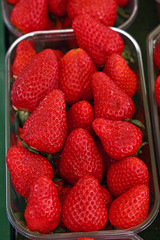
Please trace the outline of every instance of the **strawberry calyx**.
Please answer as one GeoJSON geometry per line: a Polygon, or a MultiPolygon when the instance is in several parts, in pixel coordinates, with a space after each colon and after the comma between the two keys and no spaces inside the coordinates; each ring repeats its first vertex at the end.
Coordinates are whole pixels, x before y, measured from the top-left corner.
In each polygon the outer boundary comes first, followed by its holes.
{"type": "Polygon", "coordinates": [[[128,19],[130,14],[128,9],[119,7],[117,7],[117,13],[119,16],[120,17],[124,19],[124,20],[128,19]]]}
{"type": "Polygon", "coordinates": [[[140,130],[143,129],[144,131],[145,127],[142,123],[142,122],[136,119],[125,119],[125,121],[127,121],[133,124],[139,128],[140,130]]]}
{"type": "Polygon", "coordinates": [[[148,142],[142,142],[142,143],[139,147],[137,151],[133,156],[136,156],[141,154],[142,152],[142,150],[141,150],[144,146],[148,144],[148,142]]]}
{"type": "Polygon", "coordinates": [[[23,227],[27,228],[27,226],[24,218],[24,214],[21,213],[21,212],[17,212],[14,214],[17,220],[23,227]]]}
{"type": "Polygon", "coordinates": [[[19,110],[21,111],[16,111],[14,117],[15,131],[15,133],[16,131],[17,133],[20,126],[22,128],[25,122],[26,121],[30,114],[30,112],[26,111],[19,110]]]}
{"type": "Polygon", "coordinates": [[[121,55],[125,60],[126,60],[127,64],[132,63],[133,64],[135,60],[134,59],[132,56],[131,49],[130,51],[129,46],[125,45],[124,49],[121,55]]]}

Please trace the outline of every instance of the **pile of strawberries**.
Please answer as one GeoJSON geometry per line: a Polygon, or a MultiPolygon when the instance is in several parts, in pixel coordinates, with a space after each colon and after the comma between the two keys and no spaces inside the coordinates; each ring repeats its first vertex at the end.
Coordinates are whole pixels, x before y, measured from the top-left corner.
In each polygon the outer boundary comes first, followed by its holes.
{"type": "Polygon", "coordinates": [[[23,111],[28,113],[27,118],[19,128],[17,134],[17,142],[8,150],[6,162],[11,175],[12,182],[17,192],[22,196],[27,199],[27,203],[24,215],[27,227],[31,231],[37,231],[41,233],[48,233],[54,231],[59,225],[67,231],[96,231],[107,228],[111,225],[116,228],[127,229],[136,226],[144,221],[148,217],[149,203],[149,175],[147,165],[139,158],[138,151],[142,144],[143,136],[142,131],[132,122],[136,109],[132,98],[137,90],[137,76],[122,56],[124,48],[124,42],[120,34],[87,14],[81,14],[73,20],[72,25],[78,45],[78,49],[72,49],[64,53],[59,50],[45,49],[37,54],[32,45],[24,39],[17,47],[17,54],[12,67],[15,78],[11,91],[11,101],[16,115],[23,111]]]}
{"type": "Polygon", "coordinates": [[[32,32],[33,31],[46,30],[61,29],[71,27],[72,21],[75,17],[84,14],[88,14],[92,17],[100,21],[107,26],[113,26],[116,21],[117,15],[122,16],[127,19],[128,14],[124,9],[124,8],[130,0],[68,0],[5,0],[10,3],[14,5],[10,16],[10,20],[13,25],[17,28],[24,33],[32,32]]]}

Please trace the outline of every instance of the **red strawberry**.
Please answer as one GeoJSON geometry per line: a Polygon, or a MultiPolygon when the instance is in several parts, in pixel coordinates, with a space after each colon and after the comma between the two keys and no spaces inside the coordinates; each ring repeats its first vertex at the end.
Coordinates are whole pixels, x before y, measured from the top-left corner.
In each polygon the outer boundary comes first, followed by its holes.
{"type": "Polygon", "coordinates": [[[13,75],[18,76],[19,74],[29,62],[33,57],[34,56],[36,55],[36,52],[32,46],[29,41],[25,40],[23,40],[17,45],[16,52],[16,56],[13,63],[12,69],[13,75]]]}
{"type": "Polygon", "coordinates": [[[66,107],[64,98],[64,94],[59,90],[53,90],[41,101],[39,105],[35,110],[28,118],[25,123],[23,127],[23,131],[22,136],[23,140],[30,146],[39,150],[42,151],[50,153],[54,153],[58,151],[62,148],[66,138],[67,134],[67,126],[66,111],[66,107]]]}
{"type": "Polygon", "coordinates": [[[106,224],[108,216],[107,211],[102,193],[101,187],[97,179],[91,175],[87,175],[78,180],[78,181],[70,191],[65,199],[63,203],[62,212],[62,219],[66,227],[72,231],[85,231],[83,232],[92,231],[96,231],[102,229],[106,224]]]}
{"type": "Polygon", "coordinates": [[[94,104],[95,118],[103,118],[115,120],[123,120],[128,118],[131,119],[135,111],[135,106],[133,100],[116,85],[113,80],[104,73],[102,72],[95,72],[92,76],[92,85],[94,100],[94,104]]]}
{"type": "Polygon", "coordinates": [[[109,209],[111,204],[113,200],[113,196],[112,195],[108,190],[106,187],[102,186],[101,187],[102,193],[104,198],[107,209],[109,209]]]}
{"type": "Polygon", "coordinates": [[[61,90],[65,93],[65,98],[67,102],[67,103],[72,104],[76,102],[76,101],[85,100],[90,100],[92,99],[91,78],[91,74],[96,71],[96,69],[89,55],[82,49],[78,48],[79,49],[73,49],[66,53],[61,59],[59,63],[60,75],[59,86],[61,90]]]}
{"type": "Polygon", "coordinates": [[[53,178],[53,171],[52,166],[48,160],[42,156],[31,152],[21,146],[13,146],[8,150],[6,158],[6,163],[11,175],[12,182],[15,188],[20,195],[26,198],[28,198],[30,192],[30,188],[32,184],[35,180],[41,176],[46,176],[51,179],[53,178]]]}
{"type": "Polygon", "coordinates": [[[154,50],[153,56],[153,60],[155,65],[159,70],[160,68],[160,40],[154,50]]]}
{"type": "MultiPolygon", "coordinates": [[[[64,200],[70,191],[72,187],[68,185],[69,186],[64,187],[60,186],[62,187],[57,187],[58,192],[58,196],[61,204],[61,208],[62,208],[64,200]]],[[[65,227],[65,226],[62,220],[62,214],[60,217],[59,224],[58,225],[63,228],[65,227]]]]}
{"type": "Polygon", "coordinates": [[[92,124],[93,128],[96,133],[100,138],[103,145],[107,153],[113,158],[118,160],[126,157],[134,155],[142,143],[142,134],[140,130],[140,129],[130,122],[117,120],[109,120],[101,118],[98,118],[94,120],[92,124]]]}
{"type": "Polygon", "coordinates": [[[68,0],[48,0],[48,11],[54,15],[57,16],[64,16],[66,13],[66,9],[68,0]]]}
{"type": "Polygon", "coordinates": [[[123,229],[127,229],[131,227],[134,227],[141,223],[146,219],[148,215],[149,203],[149,187],[145,185],[141,184],[143,185],[137,185],[132,188],[117,198],[113,201],[109,210],[109,219],[112,225],[118,228],[123,229]]]}
{"type": "Polygon", "coordinates": [[[128,4],[130,0],[116,0],[116,2],[118,6],[123,8],[124,7],[128,4]]]}
{"type": "Polygon", "coordinates": [[[148,185],[149,183],[149,174],[148,169],[144,162],[136,157],[129,157],[124,159],[123,159],[115,163],[110,166],[107,172],[106,181],[107,179],[107,185],[110,191],[114,196],[118,196],[125,192],[134,186],[138,184],[143,184],[148,185]]]}
{"type": "Polygon", "coordinates": [[[104,169],[104,173],[106,173],[110,165],[111,165],[117,161],[117,160],[114,159],[109,156],[105,150],[99,138],[98,138],[96,142],[96,144],[103,160],[104,169]]]}
{"type": "Polygon", "coordinates": [[[7,0],[8,3],[15,5],[19,0],[7,0]]]}
{"type": "Polygon", "coordinates": [[[97,240],[95,238],[85,237],[81,237],[83,238],[79,238],[78,240],[97,240]]]}
{"type": "Polygon", "coordinates": [[[52,180],[46,177],[39,177],[33,184],[31,188],[30,193],[24,215],[27,226],[28,227],[30,231],[37,231],[43,234],[48,233],[52,231],[57,227],[60,217],[61,207],[60,202],[58,198],[58,193],[56,188],[52,180]]]}
{"type": "Polygon", "coordinates": [[[106,26],[95,19],[86,14],[84,15],[80,15],[73,20],[72,25],[78,44],[80,48],[82,48],[88,52],[88,53],[92,58],[95,64],[100,66],[105,64],[107,59],[110,54],[116,53],[121,54],[123,50],[124,46],[124,42],[119,33],[106,26]]]}
{"type": "Polygon", "coordinates": [[[115,0],[74,0],[70,0],[68,1],[67,10],[68,16],[72,19],[82,14],[87,14],[94,18],[94,19],[98,20],[104,24],[108,26],[113,26],[115,22],[117,14],[117,5],[115,0]]]}
{"type": "Polygon", "coordinates": [[[33,58],[29,63],[23,70],[19,75],[13,85],[11,91],[11,100],[14,107],[18,109],[25,109],[31,112],[36,108],[41,100],[53,89],[59,88],[58,87],[58,81],[59,77],[58,64],[57,59],[53,50],[49,49],[47,49],[42,51],[33,57],[33,58]]]}
{"type": "Polygon", "coordinates": [[[154,88],[155,90],[155,95],[158,106],[160,107],[160,75],[158,75],[158,77],[156,79],[154,88]]]}
{"type": "Polygon", "coordinates": [[[105,66],[104,70],[103,70],[119,87],[131,97],[133,97],[136,92],[137,88],[137,77],[133,70],[129,67],[126,61],[121,55],[117,54],[112,54],[108,59],[105,66]]]}
{"type": "Polygon", "coordinates": [[[78,179],[87,174],[91,174],[94,175],[101,183],[103,172],[103,162],[101,157],[94,141],[90,135],[85,129],[79,128],[74,130],[70,133],[70,134],[67,139],[64,147],[62,153],[60,161],[60,165],[59,165],[61,177],[65,179],[68,183],[74,184],[78,179]]]}
{"type": "Polygon", "coordinates": [[[58,63],[60,60],[64,55],[64,53],[60,50],[54,50],[54,52],[57,58],[58,63]]]}
{"type": "Polygon", "coordinates": [[[93,137],[92,121],[93,123],[94,117],[93,108],[90,103],[84,100],[82,101],[76,102],[76,103],[72,105],[72,106],[67,112],[68,131],[69,133],[73,130],[77,128],[82,128],[86,129],[93,137]]]}
{"type": "Polygon", "coordinates": [[[47,1],[48,0],[20,0],[14,7],[11,13],[10,19],[12,24],[23,32],[26,33],[34,31],[43,30],[45,30],[47,25],[48,18],[47,1]]]}

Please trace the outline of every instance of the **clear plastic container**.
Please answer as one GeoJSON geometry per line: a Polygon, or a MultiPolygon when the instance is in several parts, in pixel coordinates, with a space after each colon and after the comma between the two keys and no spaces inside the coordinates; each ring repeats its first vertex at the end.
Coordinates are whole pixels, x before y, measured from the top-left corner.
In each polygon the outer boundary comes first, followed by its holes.
{"type": "MultiPolygon", "coordinates": [[[[150,207],[148,216],[146,220],[138,226],[124,230],[114,229],[116,230],[103,230],[95,232],[90,232],[84,233],[80,232],[64,233],[52,233],[44,235],[40,234],[37,232],[32,232],[25,228],[17,219],[15,215],[16,211],[23,212],[26,204],[24,199],[16,193],[12,185],[9,171],[6,166],[6,205],[8,217],[15,230],[27,237],[33,239],[44,239],[49,240],[54,239],[58,240],[59,239],[70,239],[75,240],[82,236],[89,236],[98,239],[142,239],[137,236],[137,233],[147,228],[153,221],[157,215],[159,207],[159,191],[157,173],[153,143],[151,124],[147,99],[147,95],[144,76],[141,52],[138,44],[129,34],[124,31],[117,28],[112,28],[115,30],[121,35],[124,41],[125,45],[129,49],[134,60],[134,64],[131,65],[132,69],[136,72],[138,79],[138,87],[135,99],[136,108],[137,108],[134,118],[142,121],[146,127],[144,134],[144,141],[149,142],[144,148],[141,158],[145,161],[148,167],[150,175],[150,207]]],[[[34,42],[36,51],[40,51],[48,47],[55,49],[63,50],[65,52],[70,49],[70,43],[76,40],[72,29],[68,30],[61,30],[53,31],[33,32],[22,36],[13,43],[6,54],[5,71],[6,88],[5,97],[6,95],[5,104],[6,102],[5,111],[5,120],[6,124],[5,129],[5,137],[6,155],[10,145],[11,139],[15,130],[15,126],[13,125],[11,120],[12,114],[12,108],[10,100],[10,91],[13,81],[11,68],[15,55],[17,44],[24,39],[34,42]]]]}
{"type": "MultiPolygon", "coordinates": [[[[125,7],[129,15],[128,19],[126,20],[120,17],[117,17],[115,25],[115,27],[117,27],[124,30],[126,29],[132,24],[136,17],[138,10],[138,0],[130,0],[130,1],[125,7]]],[[[1,0],[1,4],[2,12],[3,19],[7,27],[15,36],[20,37],[23,33],[14,26],[11,24],[10,17],[11,12],[13,8],[13,5],[9,4],[6,0],[1,0]]]]}
{"type": "Polygon", "coordinates": [[[158,25],[147,37],[147,55],[148,71],[149,91],[150,104],[151,116],[152,125],[154,137],[154,144],[156,149],[157,161],[158,166],[159,170],[159,175],[160,173],[160,110],[159,108],[156,100],[154,87],[155,85],[155,81],[158,76],[159,72],[157,67],[154,65],[153,58],[153,53],[155,48],[160,40],[160,25],[158,25]]]}

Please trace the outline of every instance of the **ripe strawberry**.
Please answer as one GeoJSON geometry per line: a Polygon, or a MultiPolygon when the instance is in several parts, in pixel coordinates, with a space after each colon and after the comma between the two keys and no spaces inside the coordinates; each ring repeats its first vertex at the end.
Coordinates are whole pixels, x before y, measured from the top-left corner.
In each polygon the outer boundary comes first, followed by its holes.
{"type": "Polygon", "coordinates": [[[158,75],[158,77],[156,79],[154,88],[155,90],[155,95],[158,106],[160,107],[160,75],[158,75]]]}
{"type": "Polygon", "coordinates": [[[104,173],[105,175],[107,171],[109,167],[109,166],[116,162],[117,160],[114,159],[109,156],[105,150],[99,138],[98,138],[96,142],[96,144],[98,148],[100,154],[103,160],[104,169],[104,173]]]}
{"type": "Polygon", "coordinates": [[[46,49],[35,55],[33,58],[29,63],[23,70],[19,75],[13,85],[11,91],[11,100],[14,107],[18,109],[25,109],[31,112],[36,108],[41,100],[53,89],[59,88],[58,87],[58,78],[59,80],[58,64],[57,59],[53,50],[49,49],[46,49]]]}
{"type": "Polygon", "coordinates": [[[37,149],[38,150],[50,153],[54,153],[59,151],[62,148],[66,138],[67,134],[67,129],[66,108],[64,94],[59,90],[53,90],[41,101],[39,105],[35,110],[28,118],[24,124],[23,129],[22,137],[24,141],[25,142],[30,146],[37,149]]]}
{"type": "Polygon", "coordinates": [[[68,0],[48,0],[48,11],[54,15],[57,16],[64,16],[66,13],[66,9],[68,0]]]}
{"type": "Polygon", "coordinates": [[[54,50],[54,52],[57,58],[58,63],[60,60],[64,55],[64,53],[60,50],[54,50]]]}
{"type": "Polygon", "coordinates": [[[129,67],[126,61],[121,55],[117,54],[112,54],[108,59],[106,63],[105,67],[103,71],[118,85],[121,89],[131,97],[133,97],[136,92],[137,88],[137,77],[133,70],[129,67]]]}
{"type": "Polygon", "coordinates": [[[18,76],[19,74],[29,62],[33,57],[34,56],[36,55],[36,52],[29,41],[25,40],[23,40],[17,45],[16,52],[16,56],[13,63],[12,69],[13,75],[18,76]]]}
{"type": "Polygon", "coordinates": [[[108,190],[106,187],[102,186],[101,187],[102,193],[104,198],[107,209],[109,209],[111,204],[113,200],[113,196],[112,195],[108,190]]]}
{"type": "Polygon", "coordinates": [[[160,68],[160,40],[154,50],[153,56],[153,60],[155,65],[159,70],[160,68]]]}
{"type": "Polygon", "coordinates": [[[38,178],[33,184],[31,188],[30,193],[24,215],[27,226],[28,227],[30,231],[37,231],[43,234],[48,233],[52,231],[57,227],[60,217],[61,207],[60,202],[58,198],[58,193],[56,188],[54,184],[51,179],[48,178],[43,176],[43,177],[38,178]]]}
{"type": "Polygon", "coordinates": [[[79,238],[78,240],[97,240],[95,238],[85,237],[81,237],[83,238],[79,238]]]}
{"type": "Polygon", "coordinates": [[[13,5],[14,5],[20,0],[7,0],[7,2],[13,5]]]}
{"type": "MultiPolygon", "coordinates": [[[[62,208],[64,200],[70,191],[72,187],[68,185],[69,186],[64,187],[60,186],[62,187],[57,187],[58,192],[58,196],[61,204],[61,208],[62,208]]],[[[62,220],[62,216],[61,214],[58,226],[63,227],[61,228],[65,228],[65,226],[62,220]]]]}
{"type": "Polygon", "coordinates": [[[124,7],[128,4],[130,0],[116,0],[116,2],[118,6],[123,8],[124,7]]]}
{"type": "Polygon", "coordinates": [[[48,18],[47,1],[48,0],[20,0],[14,7],[11,13],[10,19],[12,24],[23,32],[26,33],[34,31],[43,30],[45,30],[47,25],[48,18]]]}
{"type": "Polygon", "coordinates": [[[149,187],[145,185],[141,184],[143,185],[137,185],[132,188],[117,198],[113,201],[109,210],[109,219],[112,225],[118,228],[123,229],[127,229],[131,227],[135,227],[137,225],[141,223],[146,219],[148,215],[149,203],[149,187]]]}
{"type": "Polygon", "coordinates": [[[59,166],[60,170],[61,177],[65,179],[68,183],[75,184],[78,179],[87,174],[91,174],[94,175],[101,183],[103,172],[103,162],[98,150],[94,141],[90,135],[85,129],[79,128],[74,130],[73,130],[68,137],[65,144],[64,148],[63,148],[59,166]]]}
{"type": "Polygon", "coordinates": [[[134,155],[142,143],[142,133],[138,127],[131,123],[126,121],[116,120],[109,120],[101,118],[98,118],[93,121],[92,125],[94,130],[101,140],[102,143],[107,153],[113,158],[118,160],[126,157],[134,155]]]}
{"type": "Polygon", "coordinates": [[[107,172],[106,181],[107,181],[107,185],[110,191],[114,196],[118,196],[125,192],[134,186],[138,184],[143,184],[148,185],[149,183],[149,174],[148,169],[144,162],[136,157],[129,157],[121,160],[115,163],[110,166],[107,172]]]}
{"type": "Polygon", "coordinates": [[[123,50],[124,46],[124,42],[119,33],[106,26],[95,19],[86,14],[82,15],[80,15],[73,20],[72,25],[79,47],[85,49],[92,58],[95,64],[99,66],[104,65],[109,55],[116,53],[121,54],[123,50]]]}
{"type": "Polygon", "coordinates": [[[78,181],[70,191],[65,199],[63,203],[62,212],[62,219],[66,227],[72,231],[96,231],[102,229],[106,224],[108,218],[107,209],[105,205],[105,202],[102,193],[101,187],[97,179],[94,177],[90,175],[85,175],[85,176],[78,180],[78,181]]]}
{"type": "Polygon", "coordinates": [[[59,63],[60,74],[59,85],[60,89],[65,93],[65,97],[66,101],[68,104],[72,104],[78,101],[83,100],[90,100],[92,99],[91,78],[91,74],[96,71],[96,69],[89,55],[82,49],[78,48],[79,49],[73,49],[66,53],[61,59],[59,63]]]}
{"type": "Polygon", "coordinates": [[[72,19],[73,19],[78,16],[83,14],[87,14],[94,18],[95,19],[108,26],[113,26],[115,22],[117,14],[117,5],[115,0],[74,0],[70,0],[68,1],[67,10],[68,16],[72,19]]]}
{"type": "Polygon", "coordinates": [[[24,197],[27,198],[29,197],[30,189],[31,186],[34,181],[41,176],[46,176],[51,179],[53,178],[53,171],[52,166],[48,160],[42,156],[31,152],[21,146],[14,146],[9,149],[7,153],[6,160],[7,166],[10,172],[13,185],[19,194],[24,197]]]}
{"type": "Polygon", "coordinates": [[[93,123],[94,117],[93,108],[90,103],[84,100],[77,102],[71,106],[71,107],[67,112],[68,131],[69,133],[75,129],[78,128],[82,128],[86,129],[93,137],[92,121],[93,123]]]}
{"type": "Polygon", "coordinates": [[[94,106],[95,118],[103,118],[115,120],[123,120],[128,118],[131,119],[135,111],[135,106],[133,100],[125,93],[118,86],[113,80],[104,73],[102,72],[95,72],[92,76],[92,85],[94,100],[94,106]]]}

